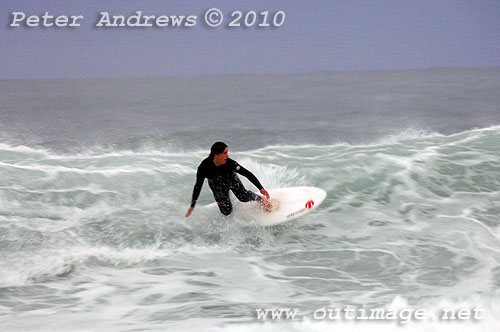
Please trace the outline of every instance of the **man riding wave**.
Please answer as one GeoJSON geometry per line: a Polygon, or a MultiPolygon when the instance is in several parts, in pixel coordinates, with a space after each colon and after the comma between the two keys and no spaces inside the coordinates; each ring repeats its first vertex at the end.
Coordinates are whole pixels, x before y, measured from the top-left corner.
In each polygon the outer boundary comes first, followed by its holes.
{"type": "Polygon", "coordinates": [[[228,157],[228,146],[222,142],[215,142],[211,148],[210,155],[200,163],[197,171],[196,182],[194,186],[191,204],[185,216],[189,217],[195,206],[205,179],[207,178],[208,182],[221,213],[227,216],[232,212],[232,206],[229,195],[229,191],[233,192],[237,199],[243,202],[258,201],[267,211],[271,210],[272,206],[268,199],[270,198],[268,193],[263,187],[257,178],[249,171],[235,161],[228,157]],[[263,196],[258,195],[253,192],[246,189],[239,178],[237,173],[246,177],[253,184],[258,188],[263,196]]]}

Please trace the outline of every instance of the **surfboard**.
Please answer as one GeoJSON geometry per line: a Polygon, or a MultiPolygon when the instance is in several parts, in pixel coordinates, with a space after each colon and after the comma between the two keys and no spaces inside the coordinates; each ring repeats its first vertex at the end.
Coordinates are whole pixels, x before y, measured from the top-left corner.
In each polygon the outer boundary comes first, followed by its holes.
{"type": "MultiPolygon", "coordinates": [[[[268,190],[270,197],[270,201],[273,206],[272,211],[268,212],[260,206],[259,202],[239,202],[236,198],[232,199],[233,209],[233,215],[242,216],[256,226],[270,226],[290,221],[309,213],[320,205],[326,197],[326,193],[323,189],[316,187],[290,187],[268,190]]],[[[218,210],[218,206],[215,202],[204,207],[218,210]]]]}

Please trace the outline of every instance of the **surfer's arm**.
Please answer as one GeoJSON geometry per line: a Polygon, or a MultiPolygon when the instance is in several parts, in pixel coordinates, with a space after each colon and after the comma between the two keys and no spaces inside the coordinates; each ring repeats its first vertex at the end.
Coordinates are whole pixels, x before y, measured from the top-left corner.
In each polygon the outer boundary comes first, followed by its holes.
{"type": "Polygon", "coordinates": [[[197,174],[197,178],[193,191],[191,205],[188,210],[185,216],[186,218],[189,217],[192,212],[193,211],[202,188],[204,180],[205,177],[203,176],[199,170],[198,170],[197,174]]]}
{"type": "Polygon", "coordinates": [[[191,204],[191,208],[194,208],[196,204],[196,202],[200,194],[204,181],[205,177],[199,169],[198,170],[196,178],[196,182],[193,189],[193,192],[191,204]]]}
{"type": "Polygon", "coordinates": [[[259,181],[255,176],[255,175],[248,170],[243,167],[244,166],[238,165],[237,164],[235,171],[240,174],[244,176],[261,191],[264,189],[260,182],[259,181]]]}
{"type": "Polygon", "coordinates": [[[270,197],[268,193],[263,187],[255,175],[240,165],[237,165],[236,170],[238,173],[248,178],[251,182],[253,184],[259,189],[260,193],[266,197],[268,200],[270,197]]]}

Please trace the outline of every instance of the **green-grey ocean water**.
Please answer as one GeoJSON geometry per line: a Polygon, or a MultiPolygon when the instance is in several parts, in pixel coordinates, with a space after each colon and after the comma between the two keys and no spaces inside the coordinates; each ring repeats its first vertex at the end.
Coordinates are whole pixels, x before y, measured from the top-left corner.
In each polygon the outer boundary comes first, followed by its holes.
{"type": "MultiPolygon", "coordinates": [[[[146,331],[219,329],[252,330],[256,321],[255,308],[298,308],[304,316],[320,307],[350,305],[382,307],[400,298],[409,306],[433,307],[442,301],[468,306],[483,305],[490,317],[473,327],[486,332],[497,320],[500,279],[500,137],[498,97],[486,83],[497,80],[499,71],[418,71],[406,73],[322,74],[275,77],[244,77],[232,88],[229,81],[237,78],[214,78],[216,88],[203,87],[207,78],[196,79],[176,81],[137,81],[115,86],[108,81],[97,83],[110,88],[109,97],[87,98],[96,82],[26,82],[4,82],[0,152],[0,318],[7,331],[146,331]],[[201,206],[214,201],[206,183],[192,217],[185,219],[197,168],[217,134],[230,144],[230,156],[252,171],[268,189],[302,185],[322,187],[328,196],[317,210],[290,223],[266,228],[249,226],[237,214],[227,218],[201,206]],[[114,94],[140,90],[151,97],[152,86],[166,91],[151,98],[150,105],[129,106],[114,94]],[[247,112],[223,118],[227,105],[239,105],[247,112]],[[474,83],[452,86],[455,79],[466,76],[474,83]],[[9,93],[13,87],[27,87],[18,96],[9,93]],[[188,81],[193,89],[176,96],[188,81]],[[250,87],[255,79],[268,88],[250,87]],[[300,129],[301,120],[310,122],[300,129]],[[159,123],[169,124],[160,131],[159,123]]],[[[312,325],[264,325],[269,330],[328,330],[329,326],[312,325]]]]}

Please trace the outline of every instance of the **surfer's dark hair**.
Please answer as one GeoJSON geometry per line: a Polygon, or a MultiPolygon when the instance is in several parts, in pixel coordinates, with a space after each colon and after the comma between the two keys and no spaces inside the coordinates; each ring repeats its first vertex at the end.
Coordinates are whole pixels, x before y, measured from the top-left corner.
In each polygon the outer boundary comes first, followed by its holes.
{"type": "Polygon", "coordinates": [[[226,148],[228,147],[225,143],[221,142],[216,142],[212,145],[209,157],[212,158],[219,154],[223,153],[226,148]]]}

